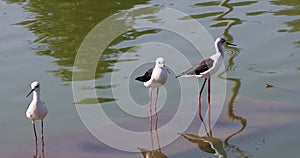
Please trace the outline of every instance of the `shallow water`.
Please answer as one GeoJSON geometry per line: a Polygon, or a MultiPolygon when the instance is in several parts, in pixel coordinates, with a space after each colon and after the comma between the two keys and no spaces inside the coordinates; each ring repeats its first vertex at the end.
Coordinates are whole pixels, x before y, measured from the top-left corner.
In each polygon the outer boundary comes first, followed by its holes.
{"type": "MultiPolygon", "coordinates": [[[[214,39],[223,34],[229,41],[239,45],[235,47],[226,47],[224,71],[214,77],[212,84],[212,105],[218,106],[222,102],[220,117],[214,118],[216,122],[213,128],[213,136],[222,142],[223,148],[228,157],[297,157],[297,148],[300,144],[299,133],[300,110],[299,105],[299,78],[300,41],[299,10],[300,4],[298,0],[280,1],[213,1],[200,2],[195,1],[153,1],[112,2],[108,1],[75,1],[71,2],[51,1],[47,2],[33,1],[24,2],[8,1],[0,1],[0,40],[1,105],[0,116],[0,153],[6,157],[31,157],[33,153],[33,137],[30,121],[25,118],[25,110],[30,99],[25,96],[30,89],[29,85],[32,80],[40,80],[42,87],[42,98],[48,104],[49,113],[45,121],[46,131],[46,157],[143,157],[142,153],[123,152],[105,145],[90,134],[82,122],[76,110],[76,106],[86,108],[91,114],[90,120],[98,123],[95,129],[107,127],[107,122],[93,117],[99,107],[98,102],[112,121],[121,127],[136,132],[148,132],[148,118],[129,115],[116,104],[121,102],[126,106],[132,106],[124,100],[125,96],[113,96],[113,90],[119,90],[124,85],[128,85],[130,95],[139,106],[137,112],[144,117],[147,113],[148,91],[141,84],[134,81],[134,77],[141,74],[153,64],[151,56],[157,54],[156,50],[163,50],[166,61],[172,71],[165,88],[161,89],[158,105],[159,111],[159,127],[163,127],[174,118],[174,114],[182,105],[186,106],[182,117],[189,118],[195,114],[197,86],[196,80],[191,79],[175,80],[174,75],[188,68],[188,64],[176,64],[177,57],[172,52],[179,52],[194,65],[205,56],[209,56],[212,49],[209,44],[200,43],[201,54],[197,53],[197,48],[189,41],[174,32],[156,28],[138,28],[147,21],[162,25],[165,20],[177,16],[171,14],[164,19],[162,12],[169,8],[181,11],[200,22],[214,39]],[[116,32],[124,29],[128,31],[114,39],[105,50],[96,66],[96,73],[91,73],[84,69],[79,69],[84,75],[74,79],[79,83],[95,78],[96,98],[85,97],[74,101],[72,93],[72,74],[77,52],[86,35],[98,24],[106,18],[122,11],[129,11],[129,15],[118,15],[113,23],[106,28],[106,38],[114,36],[116,32]],[[111,81],[113,75],[121,76],[121,80],[111,81]],[[276,87],[265,89],[265,83],[271,83],[276,87]],[[182,99],[179,89],[187,92],[182,99]],[[127,68],[133,68],[129,75],[125,73],[127,68]],[[218,85],[226,85],[225,93],[218,85]],[[145,45],[155,41],[157,45],[145,45]],[[287,91],[279,88],[284,88],[295,91],[287,91]],[[138,61],[144,64],[137,66],[138,61]],[[143,62],[145,58],[150,62],[143,62]]],[[[216,157],[215,155],[205,152],[195,142],[179,137],[178,133],[187,133],[204,137],[203,133],[199,132],[199,121],[196,116],[186,130],[183,126],[170,128],[166,133],[159,132],[163,154],[170,158],[189,157],[216,157]],[[166,140],[175,135],[180,138],[169,145],[166,140]]],[[[136,149],[140,147],[148,148],[152,144],[147,136],[138,147],[139,140],[133,140],[127,145],[136,149]]],[[[178,18],[178,21],[193,21],[187,16],[178,18]]],[[[80,87],[80,92],[85,92],[95,87],[80,87]]],[[[91,60],[83,61],[85,65],[90,66],[91,60]]],[[[193,30],[201,30],[201,28],[189,28],[193,30]]],[[[184,33],[190,30],[180,29],[184,33]]],[[[103,40],[99,45],[107,42],[103,40]]],[[[219,111],[215,110],[213,115],[219,111]]]]}

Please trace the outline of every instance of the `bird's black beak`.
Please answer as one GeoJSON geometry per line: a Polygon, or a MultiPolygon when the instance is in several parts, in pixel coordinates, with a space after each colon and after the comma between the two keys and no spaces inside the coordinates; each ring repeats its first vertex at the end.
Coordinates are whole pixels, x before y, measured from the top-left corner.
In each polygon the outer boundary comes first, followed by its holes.
{"type": "Polygon", "coordinates": [[[232,43],[226,42],[227,45],[236,46],[238,46],[232,43]]]}
{"type": "Polygon", "coordinates": [[[32,89],[26,96],[27,97],[36,89],[32,89]]]}
{"type": "Polygon", "coordinates": [[[165,64],[164,66],[169,74],[171,74],[167,66],[165,64]]]}

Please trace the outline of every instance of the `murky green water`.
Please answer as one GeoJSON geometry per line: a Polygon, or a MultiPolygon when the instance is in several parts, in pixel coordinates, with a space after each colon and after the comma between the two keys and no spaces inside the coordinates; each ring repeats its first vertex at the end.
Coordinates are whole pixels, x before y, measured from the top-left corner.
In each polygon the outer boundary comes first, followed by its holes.
{"type": "MultiPolygon", "coordinates": [[[[299,96],[300,44],[300,4],[299,0],[273,1],[161,1],[68,1],[27,1],[27,2],[9,1],[0,1],[0,71],[1,75],[0,146],[1,155],[8,157],[30,157],[33,150],[33,139],[30,121],[25,118],[25,112],[29,99],[24,97],[29,90],[30,81],[39,80],[42,85],[42,98],[48,104],[49,113],[45,121],[46,127],[46,157],[124,157],[142,157],[142,153],[130,153],[118,151],[104,145],[91,136],[85,128],[76,111],[72,94],[72,78],[73,66],[77,52],[82,42],[91,29],[107,17],[125,10],[130,10],[133,15],[125,15],[118,18],[125,25],[114,24],[109,30],[127,29],[131,27],[135,28],[144,19],[158,23],[162,22],[155,17],[162,9],[157,8],[172,8],[183,12],[200,22],[214,38],[222,35],[239,46],[233,48],[228,46],[225,55],[225,74],[216,75],[218,80],[227,81],[226,99],[221,115],[213,129],[216,144],[221,142],[223,150],[219,153],[226,153],[227,157],[297,157],[297,151],[300,144],[299,134],[300,130],[299,122],[300,118],[299,96]],[[265,83],[270,83],[277,87],[265,89],[265,83]],[[138,17],[130,22],[129,16],[138,17]],[[153,8],[147,10],[143,8],[153,8]],[[290,90],[279,89],[285,88],[290,90]]],[[[143,131],[148,129],[147,118],[135,118],[123,112],[117,105],[115,101],[120,99],[113,96],[111,88],[119,88],[119,84],[112,85],[110,78],[113,73],[121,73],[126,68],[141,59],[143,47],[134,47],[147,42],[160,42],[173,46],[190,60],[192,64],[196,64],[202,58],[191,44],[177,35],[165,30],[149,28],[132,29],[113,40],[104,52],[96,68],[95,79],[97,98],[85,98],[77,102],[79,106],[96,106],[99,101],[109,116],[121,126],[132,130],[143,131]],[[120,70],[113,69],[116,64],[123,64],[120,70]],[[117,61],[123,55],[127,56],[127,60],[117,61]],[[126,123],[118,122],[125,118],[126,123]]],[[[181,137],[173,143],[161,149],[167,157],[175,158],[188,157],[215,157],[204,144],[196,140],[207,139],[198,135],[191,142],[181,137]]],[[[179,98],[176,89],[180,84],[171,75],[166,85],[168,93],[166,106],[160,110],[162,124],[169,121],[178,106],[179,98]]],[[[130,82],[131,94],[136,102],[143,105],[148,103],[148,91],[136,82],[130,82]]],[[[135,76],[140,74],[152,64],[148,63],[136,69],[130,76],[124,76],[124,82],[129,78],[133,80],[135,76]]],[[[196,130],[199,123],[197,117],[186,133],[197,135],[196,130]]],[[[190,94],[187,99],[196,100],[196,87],[187,86],[190,94]]],[[[90,80],[87,74],[79,80],[90,80]]],[[[114,36],[108,32],[107,37],[114,36]]],[[[178,20],[189,20],[183,17],[178,20]]],[[[186,111],[186,117],[191,114],[186,111]]],[[[90,61],[85,61],[87,66],[90,61]]]]}

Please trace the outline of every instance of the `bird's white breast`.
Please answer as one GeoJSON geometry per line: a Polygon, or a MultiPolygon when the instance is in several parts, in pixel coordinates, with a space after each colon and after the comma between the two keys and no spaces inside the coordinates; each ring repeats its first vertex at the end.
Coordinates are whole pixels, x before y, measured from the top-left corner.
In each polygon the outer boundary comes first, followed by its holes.
{"type": "Polygon", "coordinates": [[[47,112],[47,108],[46,106],[42,101],[38,100],[33,100],[30,104],[26,112],[26,116],[28,119],[35,120],[39,120],[44,119],[44,118],[47,114],[48,110],[47,112]]]}
{"type": "Polygon", "coordinates": [[[153,70],[151,77],[152,78],[148,81],[144,83],[145,86],[149,88],[150,87],[154,88],[158,88],[165,84],[167,80],[167,72],[165,68],[155,67],[153,70]]]}

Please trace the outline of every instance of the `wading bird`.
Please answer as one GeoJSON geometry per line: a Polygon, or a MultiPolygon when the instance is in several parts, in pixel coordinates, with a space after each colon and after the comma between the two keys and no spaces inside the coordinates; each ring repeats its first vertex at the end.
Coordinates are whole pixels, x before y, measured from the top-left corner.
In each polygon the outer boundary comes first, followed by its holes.
{"type": "MultiPolygon", "coordinates": [[[[220,37],[215,40],[215,47],[216,53],[208,58],[202,61],[196,65],[176,76],[176,78],[181,77],[200,78],[204,78],[204,82],[203,83],[200,91],[198,95],[198,114],[201,121],[204,122],[201,113],[201,96],[205,85],[207,80],[208,80],[208,108],[209,112],[208,115],[210,115],[210,77],[217,72],[221,65],[224,54],[223,46],[226,45],[224,44],[235,46],[237,45],[227,42],[226,42],[225,38],[221,37],[220,37]]],[[[204,125],[206,132],[207,130],[205,123],[204,125]]],[[[210,118],[210,117],[211,116],[207,117],[210,118]]]]}
{"type": "Polygon", "coordinates": [[[152,143],[152,147],[153,149],[152,130],[152,89],[155,88],[157,89],[156,94],[154,105],[154,109],[156,118],[156,124],[155,128],[157,131],[158,123],[158,116],[156,108],[157,100],[158,98],[159,88],[165,84],[167,80],[168,74],[167,68],[165,65],[165,63],[164,58],[160,57],[156,59],[156,63],[154,67],[150,69],[142,76],[136,78],[135,80],[137,80],[143,82],[145,87],[149,88],[149,110],[150,126],[150,130],[152,143]]]}
{"type": "Polygon", "coordinates": [[[44,144],[45,146],[44,139],[44,127],[43,120],[47,114],[47,108],[45,104],[40,98],[40,85],[38,81],[35,81],[31,83],[31,91],[27,94],[26,98],[27,97],[32,93],[33,93],[33,95],[31,103],[30,103],[26,112],[26,117],[32,121],[32,125],[34,133],[35,139],[36,150],[35,157],[37,158],[38,150],[38,142],[35,124],[35,120],[41,120],[41,130],[42,148],[42,153],[44,153],[44,144]]]}

